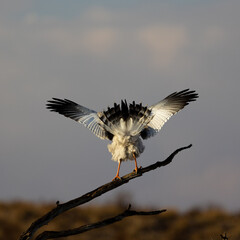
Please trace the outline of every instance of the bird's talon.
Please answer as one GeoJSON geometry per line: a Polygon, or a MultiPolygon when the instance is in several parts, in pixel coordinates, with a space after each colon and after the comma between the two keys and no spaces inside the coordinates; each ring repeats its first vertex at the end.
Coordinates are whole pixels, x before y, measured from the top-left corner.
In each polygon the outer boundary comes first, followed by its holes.
{"type": "Polygon", "coordinates": [[[139,167],[134,169],[133,172],[134,172],[138,173],[140,169],[141,171],[142,167],[142,166],[139,167]]]}
{"type": "Polygon", "coordinates": [[[112,181],[121,180],[121,177],[119,176],[115,176],[112,180],[112,181]]]}

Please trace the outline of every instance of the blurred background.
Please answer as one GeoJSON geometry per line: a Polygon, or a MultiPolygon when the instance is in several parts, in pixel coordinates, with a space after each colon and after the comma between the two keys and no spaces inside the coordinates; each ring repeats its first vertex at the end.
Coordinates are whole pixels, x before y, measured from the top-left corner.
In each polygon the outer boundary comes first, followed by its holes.
{"type": "MultiPolygon", "coordinates": [[[[117,171],[117,163],[111,160],[111,155],[106,148],[109,142],[98,139],[87,129],[73,121],[57,114],[49,112],[45,107],[46,101],[54,97],[70,99],[89,108],[100,111],[125,98],[130,102],[134,100],[148,106],[157,102],[173,92],[189,88],[199,93],[200,98],[168,121],[157,136],[144,142],[145,150],[139,159],[139,164],[145,166],[164,159],[177,148],[192,143],[193,147],[178,154],[172,164],[150,173],[95,200],[91,204],[102,204],[109,202],[121,193],[125,193],[127,197],[126,202],[131,202],[134,206],[173,207],[185,212],[196,206],[217,205],[233,213],[240,210],[240,160],[239,94],[240,86],[239,74],[240,68],[240,30],[240,2],[236,0],[225,1],[221,0],[202,1],[198,0],[142,1],[112,1],[108,0],[98,1],[55,0],[49,1],[14,0],[10,1],[5,0],[1,2],[0,15],[0,193],[0,202],[22,201],[35,202],[65,201],[79,196],[111,180],[117,171]]],[[[134,162],[124,162],[119,175],[124,175],[134,169],[134,162]]]]}

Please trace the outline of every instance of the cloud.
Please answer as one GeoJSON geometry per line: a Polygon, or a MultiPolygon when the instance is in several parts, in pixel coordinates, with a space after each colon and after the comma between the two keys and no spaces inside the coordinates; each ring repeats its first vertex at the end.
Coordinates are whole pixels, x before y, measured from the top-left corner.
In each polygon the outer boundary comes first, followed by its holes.
{"type": "Polygon", "coordinates": [[[148,57],[152,65],[158,68],[168,68],[172,63],[176,61],[178,55],[181,51],[186,45],[188,41],[187,32],[184,26],[170,25],[157,25],[153,26],[149,26],[141,29],[138,34],[139,40],[143,47],[149,52],[148,57]]]}
{"type": "Polygon", "coordinates": [[[100,28],[95,28],[83,30],[83,31],[75,29],[76,30],[71,30],[64,28],[57,28],[49,30],[44,34],[44,38],[45,42],[55,48],[58,52],[66,54],[78,55],[83,53],[87,55],[99,57],[105,57],[113,48],[117,43],[117,39],[118,33],[115,29],[106,27],[98,27],[100,28]]]}
{"type": "Polygon", "coordinates": [[[95,23],[111,23],[114,18],[115,18],[116,14],[115,14],[111,11],[106,9],[106,8],[98,6],[94,6],[90,8],[84,13],[83,18],[85,21],[95,23]]]}
{"type": "MultiPolygon", "coordinates": [[[[104,23],[100,24],[92,23],[94,13],[93,12],[86,22],[86,18],[85,14],[81,19],[72,19],[64,22],[59,19],[54,18],[50,17],[41,17],[33,13],[30,13],[24,17],[22,24],[23,28],[28,29],[27,33],[32,43],[37,43],[50,49],[53,50],[62,55],[79,55],[83,54],[87,56],[100,57],[104,57],[108,56],[111,51],[116,47],[119,42],[119,37],[120,31],[115,27],[108,26],[104,23]],[[35,30],[37,27],[38,31],[35,30]]],[[[107,19],[102,15],[104,15],[103,10],[97,12],[97,14],[95,9],[95,20],[100,19],[107,19]]]]}
{"type": "Polygon", "coordinates": [[[82,46],[84,50],[91,54],[99,56],[103,56],[107,54],[115,47],[116,47],[118,41],[118,37],[119,33],[116,29],[105,27],[107,28],[98,28],[92,29],[84,33],[84,35],[81,40],[82,40],[82,46]]]}
{"type": "MultiPolygon", "coordinates": [[[[53,25],[48,29],[44,35],[45,42],[53,46],[59,52],[65,54],[71,54],[76,55],[83,54],[95,57],[104,57],[108,56],[111,51],[117,46],[120,32],[118,28],[111,26],[112,21],[114,17],[114,13],[102,7],[93,6],[88,9],[79,17],[70,20],[63,23],[59,21],[55,21],[53,25]]],[[[30,22],[35,20],[36,16],[32,15],[27,18],[30,22]]]]}

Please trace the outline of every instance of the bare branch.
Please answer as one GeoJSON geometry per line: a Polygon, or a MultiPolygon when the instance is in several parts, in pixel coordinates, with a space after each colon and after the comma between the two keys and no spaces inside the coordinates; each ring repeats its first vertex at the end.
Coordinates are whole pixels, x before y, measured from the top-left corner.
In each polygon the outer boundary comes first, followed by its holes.
{"type": "Polygon", "coordinates": [[[88,202],[100,196],[105,193],[114,189],[128,182],[133,179],[141,176],[145,173],[167,165],[170,163],[175,156],[177,154],[181,151],[189,148],[193,145],[190,144],[189,146],[183,147],[176,150],[166,159],[163,161],[159,161],[155,163],[144,168],[139,169],[137,173],[136,172],[132,172],[124,176],[119,180],[112,181],[108,183],[97,188],[96,189],[77,198],[69,201],[65,203],[61,204],[58,203],[56,207],[46,214],[32,223],[30,227],[20,236],[19,240],[31,240],[33,236],[33,235],[38,229],[47,224],[56,217],[64,212],[65,212],[73,208],[88,202]]]}
{"type": "Polygon", "coordinates": [[[70,236],[80,234],[84,232],[91,231],[89,230],[100,228],[114,223],[120,221],[125,218],[130,216],[134,216],[138,215],[143,216],[152,215],[156,215],[164,212],[167,210],[147,211],[148,212],[142,211],[136,211],[130,210],[130,206],[129,204],[129,208],[122,213],[114,217],[106,219],[102,221],[96,222],[98,223],[89,224],[76,228],[63,231],[46,231],[42,233],[36,237],[36,240],[43,240],[57,238],[70,236]]]}
{"type": "Polygon", "coordinates": [[[225,235],[221,234],[220,235],[221,239],[225,240],[229,240],[228,239],[226,232],[225,235]]]}

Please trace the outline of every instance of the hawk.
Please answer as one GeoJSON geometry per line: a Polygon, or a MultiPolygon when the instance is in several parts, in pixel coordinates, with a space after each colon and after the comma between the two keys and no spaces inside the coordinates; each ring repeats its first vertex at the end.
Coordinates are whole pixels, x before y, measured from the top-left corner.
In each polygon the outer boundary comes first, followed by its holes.
{"type": "Polygon", "coordinates": [[[121,104],[114,103],[114,106],[100,112],[95,111],[87,108],[67,99],[52,98],[45,106],[51,111],[56,112],[74,120],[82,124],[93,132],[98,137],[101,139],[106,139],[111,141],[107,148],[112,155],[112,160],[118,162],[118,166],[117,173],[113,180],[120,179],[119,173],[121,162],[128,160],[135,160],[135,167],[134,171],[138,171],[137,159],[144,150],[144,146],[142,141],[156,135],[168,119],[182,109],[191,102],[196,100],[198,98],[198,94],[194,91],[190,91],[188,88],[179,92],[174,92],[159,102],[149,107],[141,105],[143,103],[137,104],[133,101],[132,103],[128,104],[126,100],[121,100],[121,104]]]}

